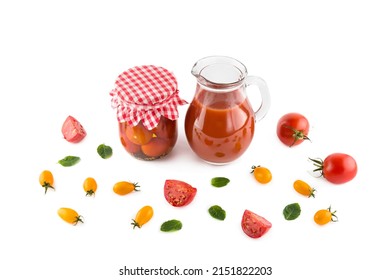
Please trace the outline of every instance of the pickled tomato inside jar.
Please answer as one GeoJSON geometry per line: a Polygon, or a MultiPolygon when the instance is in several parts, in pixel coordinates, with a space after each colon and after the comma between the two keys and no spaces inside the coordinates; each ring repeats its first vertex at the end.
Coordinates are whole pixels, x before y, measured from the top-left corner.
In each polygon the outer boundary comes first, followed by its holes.
{"type": "Polygon", "coordinates": [[[164,157],[171,152],[176,143],[178,135],[177,120],[170,120],[162,116],[157,126],[153,130],[149,130],[140,122],[135,127],[126,122],[119,123],[120,138],[123,146],[129,154],[139,159],[148,160],[152,160],[164,157]]]}

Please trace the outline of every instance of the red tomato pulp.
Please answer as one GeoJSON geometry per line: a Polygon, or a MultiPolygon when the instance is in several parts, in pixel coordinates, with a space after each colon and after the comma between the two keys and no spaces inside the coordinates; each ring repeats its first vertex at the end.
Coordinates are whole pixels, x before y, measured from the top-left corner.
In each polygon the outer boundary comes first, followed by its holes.
{"type": "Polygon", "coordinates": [[[242,155],[250,145],[254,134],[254,126],[255,122],[253,112],[250,104],[247,98],[238,89],[234,92],[224,93],[222,92],[217,94],[209,95],[207,91],[202,88],[195,97],[187,111],[185,123],[185,130],[188,142],[193,151],[201,158],[206,161],[221,164],[233,161],[242,155]]]}

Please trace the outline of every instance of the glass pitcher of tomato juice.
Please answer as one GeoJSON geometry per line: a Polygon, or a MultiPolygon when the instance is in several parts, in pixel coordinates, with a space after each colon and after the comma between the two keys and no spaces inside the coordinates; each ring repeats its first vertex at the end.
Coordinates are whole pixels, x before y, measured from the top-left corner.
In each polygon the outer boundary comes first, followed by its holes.
{"type": "Polygon", "coordinates": [[[195,95],[187,111],[185,119],[185,131],[188,142],[192,150],[202,159],[207,162],[214,164],[226,164],[233,161],[238,158],[247,150],[254,136],[255,122],[260,120],[265,116],[269,109],[270,105],[270,97],[268,88],[264,80],[259,77],[252,76],[248,76],[246,67],[240,62],[230,57],[220,56],[210,56],[202,59],[195,63],[192,69],[192,73],[197,79],[195,95]],[[259,89],[261,96],[261,106],[255,111],[253,110],[246,94],[246,88],[251,85],[256,85],[259,89]]]}

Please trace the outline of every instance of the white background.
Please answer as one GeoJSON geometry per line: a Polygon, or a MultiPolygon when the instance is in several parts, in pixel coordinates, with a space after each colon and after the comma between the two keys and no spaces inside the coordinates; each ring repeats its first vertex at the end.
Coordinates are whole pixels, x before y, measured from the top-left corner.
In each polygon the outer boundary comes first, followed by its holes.
{"type": "MultiPolygon", "coordinates": [[[[389,230],[388,221],[389,190],[388,169],[388,103],[390,64],[390,8],[382,1],[198,1],[2,1],[0,5],[0,66],[1,122],[0,231],[1,279],[162,279],[158,277],[119,276],[120,267],[142,268],[170,267],[209,269],[209,274],[198,279],[226,278],[230,279],[261,278],[244,276],[218,277],[210,275],[214,266],[271,266],[274,274],[262,279],[365,279],[388,279],[389,230]],[[109,93],[117,76],[123,71],[136,65],[155,64],[171,70],[177,77],[181,97],[191,102],[195,87],[195,80],[190,73],[192,65],[199,59],[211,55],[229,55],[243,62],[251,75],[259,75],[267,81],[272,97],[271,109],[266,117],[257,124],[255,137],[249,149],[237,162],[224,166],[211,166],[197,159],[187,145],[183,129],[186,106],[180,108],[180,126],[178,143],[170,156],[161,161],[143,162],[129,156],[119,142],[115,112],[111,109],[109,93]],[[343,185],[333,185],[312,175],[308,157],[325,157],[335,151],[354,155],[359,167],[357,178],[343,185]],[[301,112],[310,120],[310,141],[291,149],[280,143],[275,132],[277,119],[289,111],[301,112]],[[183,180],[198,188],[198,193],[192,204],[182,209],[172,208],[163,198],[163,183],[168,178],[183,180]],[[240,221],[244,209],[249,209],[265,217],[273,223],[272,229],[260,239],[249,239],[241,230],[240,221]],[[73,115],[83,124],[88,134],[81,144],[71,144],[62,139],[61,126],[67,115],[73,115]],[[148,203],[156,209],[153,219],[141,229],[132,230],[130,223],[139,208],[148,203]],[[85,224],[74,227],[63,222],[56,214],[59,207],[72,207],[85,217],[85,224]],[[339,222],[320,227],[313,222],[314,211],[330,206],[337,211],[339,222]],[[112,185],[121,179],[139,182],[142,191],[118,198],[112,191],[112,185]],[[273,172],[273,181],[267,185],[259,185],[248,172],[253,164],[267,166],[273,172]],[[294,192],[292,182],[300,178],[318,189],[316,199],[308,199],[294,192]],[[54,173],[56,190],[45,194],[37,179],[44,168],[54,173]],[[295,202],[301,203],[302,215],[295,221],[285,221],[282,214],[283,206],[295,202]],[[161,223],[174,217],[184,222],[182,231],[168,234],[158,231],[161,223]],[[95,198],[84,197],[82,181],[89,176],[95,177],[99,186],[95,198]],[[206,211],[212,204],[220,204],[228,213],[224,222],[212,219],[206,211]],[[55,162],[67,155],[79,155],[82,161],[74,167],[64,168],[55,162]],[[110,145],[114,151],[113,157],[105,161],[97,155],[96,148],[101,142],[110,145]],[[209,181],[214,176],[228,176],[232,182],[221,190],[211,187],[209,181]]],[[[247,91],[255,106],[256,90],[247,91]]],[[[189,279],[182,275],[165,279],[189,279]]]]}

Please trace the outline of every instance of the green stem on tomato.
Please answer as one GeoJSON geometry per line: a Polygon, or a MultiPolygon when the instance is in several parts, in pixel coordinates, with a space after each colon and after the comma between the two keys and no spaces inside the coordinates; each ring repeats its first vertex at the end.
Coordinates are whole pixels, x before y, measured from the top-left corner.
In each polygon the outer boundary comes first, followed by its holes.
{"type": "Polygon", "coordinates": [[[73,223],[73,225],[77,225],[78,223],[79,222],[84,223],[84,222],[81,215],[79,215],[79,217],[78,215],[73,223]]]}
{"type": "Polygon", "coordinates": [[[133,222],[130,224],[133,225],[133,229],[135,229],[135,227],[141,228],[141,227],[138,222],[133,219],[132,218],[133,222]]]}
{"type": "Polygon", "coordinates": [[[256,168],[259,167],[260,167],[260,165],[256,166],[254,165],[250,168],[252,169],[250,173],[253,173],[256,168]]]}
{"type": "Polygon", "coordinates": [[[284,127],[291,130],[293,133],[292,135],[294,139],[292,144],[288,147],[292,147],[295,144],[297,140],[309,140],[311,142],[310,138],[301,131],[296,129],[292,127],[287,125],[283,125],[283,127],[284,127]]]}
{"type": "Polygon", "coordinates": [[[338,211],[333,211],[332,213],[331,208],[331,206],[329,206],[328,210],[331,214],[332,218],[331,219],[332,222],[338,222],[338,217],[334,214],[338,211]]]}
{"type": "Polygon", "coordinates": [[[312,161],[314,166],[317,167],[312,171],[314,172],[318,172],[319,170],[321,174],[320,177],[324,175],[323,172],[323,160],[321,159],[314,159],[310,158],[308,159],[312,161]]]}
{"type": "Polygon", "coordinates": [[[142,186],[138,185],[138,181],[137,183],[133,183],[134,187],[134,191],[139,191],[139,189],[137,189],[141,187],[142,186]]]}
{"type": "Polygon", "coordinates": [[[45,195],[47,192],[48,188],[54,189],[54,187],[49,184],[49,183],[45,181],[43,185],[41,186],[45,188],[45,195]]]}

